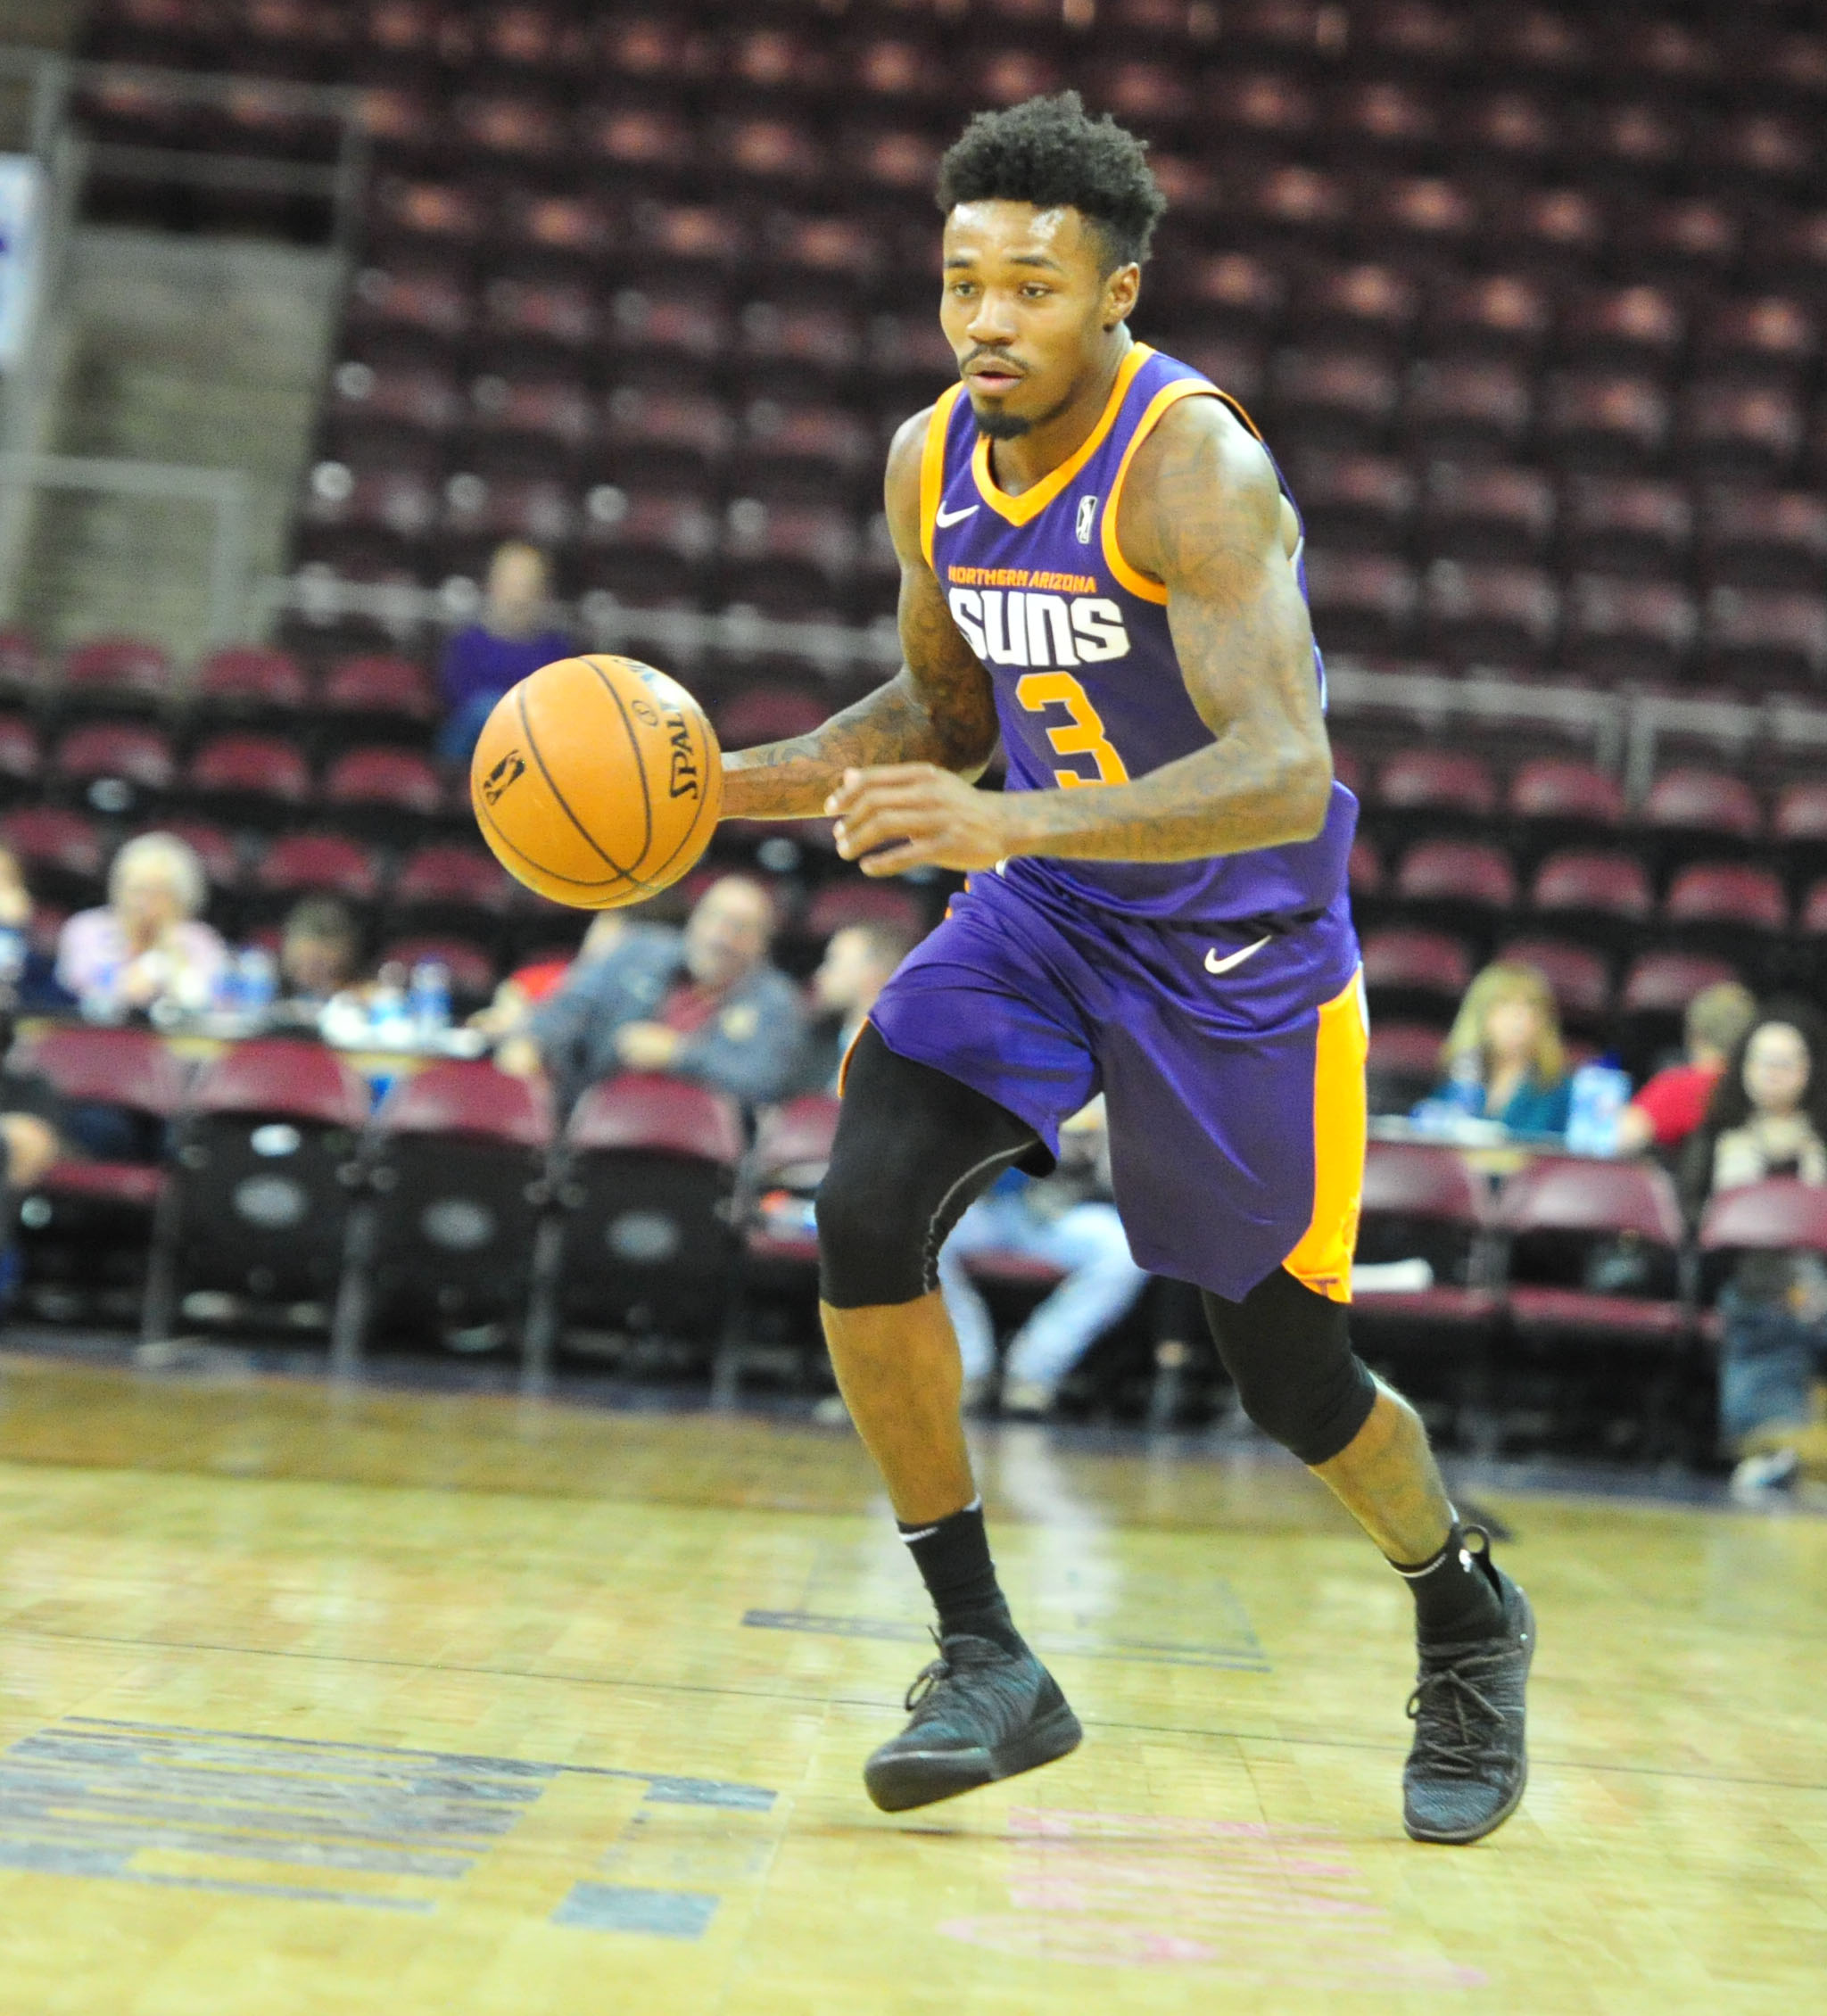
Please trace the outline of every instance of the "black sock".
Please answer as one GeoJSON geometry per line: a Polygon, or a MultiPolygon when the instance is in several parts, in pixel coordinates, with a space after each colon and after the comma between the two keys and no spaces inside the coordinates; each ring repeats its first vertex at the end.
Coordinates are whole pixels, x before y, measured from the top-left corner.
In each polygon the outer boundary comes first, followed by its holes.
{"type": "Polygon", "coordinates": [[[899,1524],[899,1528],[936,1607],[941,1639],[964,1632],[990,1640],[1013,1653],[1026,1650],[997,1582],[988,1546],[980,1496],[957,1513],[925,1525],[899,1524]]]}
{"type": "Polygon", "coordinates": [[[1425,1643],[1467,1640],[1500,1631],[1503,1625],[1503,1606],[1493,1572],[1488,1566],[1488,1541],[1475,1556],[1456,1520],[1442,1549],[1424,1562],[1413,1565],[1391,1562],[1408,1582],[1416,1601],[1418,1638],[1425,1643]]]}

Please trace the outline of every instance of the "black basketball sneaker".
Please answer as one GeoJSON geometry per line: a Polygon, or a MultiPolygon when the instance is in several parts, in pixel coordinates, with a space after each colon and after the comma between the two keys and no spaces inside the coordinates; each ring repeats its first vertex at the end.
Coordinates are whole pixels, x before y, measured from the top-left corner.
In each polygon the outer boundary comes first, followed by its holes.
{"type": "Polygon", "coordinates": [[[1029,1650],[1015,1654],[976,1635],[958,1634],[939,1640],[939,1656],[917,1676],[905,1700],[912,1718],[905,1731],[876,1749],[864,1768],[865,1789],[879,1809],[896,1812],[925,1805],[1046,1764],[1071,1752],[1082,1739],[1082,1728],[1055,1681],[1029,1650]]]}
{"type": "Polygon", "coordinates": [[[1488,1537],[1480,1527],[1467,1527],[1464,1537],[1483,1543],[1470,1549],[1477,1568],[1490,1579],[1503,1605],[1502,1628],[1477,1639],[1421,1644],[1418,1682],[1407,1706],[1416,1731],[1404,1773],[1404,1826],[1416,1840],[1458,1845],[1472,1843],[1496,1829],[1517,1808],[1526,1783],[1525,1691],[1535,1643],[1534,1618],[1525,1593],[1488,1557],[1488,1537]]]}

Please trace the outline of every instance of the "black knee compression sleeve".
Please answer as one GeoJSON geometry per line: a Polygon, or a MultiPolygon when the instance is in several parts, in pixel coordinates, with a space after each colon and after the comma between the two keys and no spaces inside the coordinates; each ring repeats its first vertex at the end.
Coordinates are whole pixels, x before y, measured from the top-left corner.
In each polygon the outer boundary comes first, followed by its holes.
{"type": "Polygon", "coordinates": [[[1240,1301],[1228,1301],[1204,1291],[1202,1299],[1216,1347],[1237,1388],[1243,1408],[1252,1420],[1309,1466],[1321,1465],[1339,1454],[1361,1429],[1376,1400],[1375,1381],[1350,1346],[1345,1305],[1331,1301],[1277,1268],[1240,1301]]]}
{"type": "Polygon", "coordinates": [[[945,1073],[897,1055],[868,1025],[852,1051],[831,1161],[817,1194],[822,1299],[835,1308],[869,1307],[914,1301],[936,1287],[938,1251],[966,1207],[999,1173],[1041,1148],[1034,1130],[997,1103],[945,1073]]]}

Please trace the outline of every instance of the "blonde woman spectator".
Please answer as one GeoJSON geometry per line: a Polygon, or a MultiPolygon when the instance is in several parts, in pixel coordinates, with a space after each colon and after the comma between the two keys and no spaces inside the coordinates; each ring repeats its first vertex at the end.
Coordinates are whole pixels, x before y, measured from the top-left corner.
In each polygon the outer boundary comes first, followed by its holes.
{"type": "Polygon", "coordinates": [[[153,831],[131,839],[119,850],[110,870],[108,904],[71,916],[59,938],[56,975],[88,1020],[112,1022],[135,1012],[193,1013],[209,1006],[227,962],[226,948],[217,932],[199,919],[208,896],[207,877],[196,852],[175,836],[153,831]]]}
{"type": "Polygon", "coordinates": [[[1570,1085],[1556,1004],[1546,980],[1534,967],[1501,961],[1481,971],[1467,991],[1444,1046],[1443,1062],[1448,1082],[1443,1096],[1473,1116],[1494,1120],[1518,1134],[1564,1134],[1569,1115],[1570,1085]]]}

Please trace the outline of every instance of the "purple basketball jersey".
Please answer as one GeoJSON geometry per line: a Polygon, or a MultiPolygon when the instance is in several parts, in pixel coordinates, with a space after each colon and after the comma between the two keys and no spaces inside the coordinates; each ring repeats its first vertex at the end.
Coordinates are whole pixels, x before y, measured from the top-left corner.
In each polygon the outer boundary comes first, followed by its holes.
{"type": "MultiPolygon", "coordinates": [[[[1104,415],[1083,447],[1030,489],[1013,498],[997,488],[968,399],[955,386],[936,403],[929,427],[922,477],[922,544],[961,632],[992,677],[1008,767],[1008,789],[1044,789],[1129,781],[1212,742],[1186,691],[1169,628],[1166,589],[1137,573],[1120,551],[1116,526],[1122,487],[1133,452],[1172,403],[1187,396],[1219,396],[1250,426],[1241,409],[1192,368],[1137,343],[1125,355],[1104,415]]],[[[1007,882],[1104,912],[1203,925],[1320,913],[1343,891],[1358,806],[1351,793],[1335,782],[1325,827],[1312,841],[1168,865],[1022,856],[1005,864],[1007,882]]],[[[1324,703],[1324,669],[1315,646],[1315,671],[1324,703]]],[[[1298,549],[1294,565],[1304,596],[1306,583],[1298,549]]]]}

